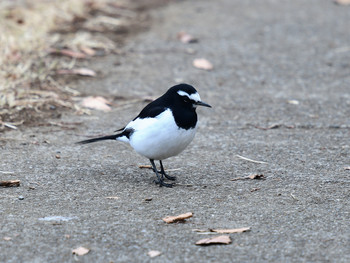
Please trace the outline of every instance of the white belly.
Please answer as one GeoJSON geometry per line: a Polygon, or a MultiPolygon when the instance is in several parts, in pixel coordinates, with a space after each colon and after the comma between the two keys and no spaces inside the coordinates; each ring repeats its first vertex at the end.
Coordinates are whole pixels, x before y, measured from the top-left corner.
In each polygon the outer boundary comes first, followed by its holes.
{"type": "Polygon", "coordinates": [[[144,156],[149,159],[162,160],[177,155],[185,149],[193,139],[196,132],[196,128],[186,130],[178,128],[172,116],[171,110],[167,110],[155,118],[138,119],[128,124],[127,128],[132,127],[134,131],[129,140],[130,145],[134,148],[136,152],[144,156]]]}

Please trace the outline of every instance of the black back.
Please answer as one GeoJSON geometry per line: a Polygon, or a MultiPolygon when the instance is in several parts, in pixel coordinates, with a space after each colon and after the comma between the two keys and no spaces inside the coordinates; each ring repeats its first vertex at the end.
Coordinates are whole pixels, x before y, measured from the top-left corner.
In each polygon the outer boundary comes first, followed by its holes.
{"type": "Polygon", "coordinates": [[[197,92],[195,88],[190,85],[186,84],[180,84],[170,88],[166,93],[146,106],[135,119],[140,118],[156,117],[168,108],[172,111],[176,123],[179,127],[187,130],[196,126],[197,120],[196,108],[193,105],[193,101],[189,100],[187,96],[181,96],[177,93],[180,89],[190,95],[197,92]]]}

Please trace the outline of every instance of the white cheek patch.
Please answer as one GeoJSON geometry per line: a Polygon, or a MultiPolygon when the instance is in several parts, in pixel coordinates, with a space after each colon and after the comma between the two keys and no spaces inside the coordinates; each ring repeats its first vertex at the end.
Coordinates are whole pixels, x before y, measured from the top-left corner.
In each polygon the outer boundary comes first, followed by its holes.
{"type": "Polygon", "coordinates": [[[196,102],[197,102],[201,101],[200,97],[198,93],[194,93],[190,95],[187,93],[181,90],[180,89],[177,93],[181,96],[186,96],[190,99],[196,102]]]}

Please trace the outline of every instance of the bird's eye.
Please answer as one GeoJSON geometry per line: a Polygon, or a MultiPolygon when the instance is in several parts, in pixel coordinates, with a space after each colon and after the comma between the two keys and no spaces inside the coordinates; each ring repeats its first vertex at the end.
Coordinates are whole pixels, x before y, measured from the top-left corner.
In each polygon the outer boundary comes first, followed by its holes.
{"type": "Polygon", "coordinates": [[[190,102],[190,99],[186,96],[184,96],[183,99],[184,102],[190,102]]]}

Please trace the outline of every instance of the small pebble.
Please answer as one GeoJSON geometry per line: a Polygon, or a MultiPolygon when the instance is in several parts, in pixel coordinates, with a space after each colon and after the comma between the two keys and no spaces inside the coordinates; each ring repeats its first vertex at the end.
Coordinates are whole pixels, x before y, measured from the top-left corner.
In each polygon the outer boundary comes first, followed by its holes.
{"type": "Polygon", "coordinates": [[[24,197],[23,196],[19,196],[18,199],[20,200],[24,200],[24,197]]]}

